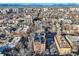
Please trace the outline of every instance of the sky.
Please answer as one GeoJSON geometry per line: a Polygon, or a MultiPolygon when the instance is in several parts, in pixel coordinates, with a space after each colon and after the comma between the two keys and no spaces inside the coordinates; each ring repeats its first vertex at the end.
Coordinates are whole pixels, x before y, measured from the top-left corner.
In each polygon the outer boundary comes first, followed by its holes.
{"type": "Polygon", "coordinates": [[[0,0],[0,3],[79,3],[79,0],[0,0]]]}

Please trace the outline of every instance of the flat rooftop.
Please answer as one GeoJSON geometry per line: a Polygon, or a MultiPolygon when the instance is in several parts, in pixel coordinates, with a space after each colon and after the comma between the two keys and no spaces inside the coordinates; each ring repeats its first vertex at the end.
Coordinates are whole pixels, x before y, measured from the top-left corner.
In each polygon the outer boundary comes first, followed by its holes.
{"type": "Polygon", "coordinates": [[[74,36],[68,35],[67,38],[68,38],[75,44],[79,46],[79,36],[74,36]]]}
{"type": "Polygon", "coordinates": [[[70,48],[70,46],[63,36],[62,37],[58,37],[57,39],[58,45],[59,43],[60,48],[70,48]]]}

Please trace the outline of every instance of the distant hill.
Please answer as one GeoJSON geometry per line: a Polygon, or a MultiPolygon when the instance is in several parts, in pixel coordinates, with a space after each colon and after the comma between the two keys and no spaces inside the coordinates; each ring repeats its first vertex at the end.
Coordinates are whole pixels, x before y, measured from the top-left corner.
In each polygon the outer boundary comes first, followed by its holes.
{"type": "Polygon", "coordinates": [[[2,3],[1,2],[0,7],[79,7],[79,4],[75,3],[2,3]]]}

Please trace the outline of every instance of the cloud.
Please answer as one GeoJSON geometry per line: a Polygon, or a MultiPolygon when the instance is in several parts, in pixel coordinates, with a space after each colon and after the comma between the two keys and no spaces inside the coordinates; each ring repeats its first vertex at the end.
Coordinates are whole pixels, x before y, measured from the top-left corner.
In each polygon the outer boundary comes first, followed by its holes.
{"type": "Polygon", "coordinates": [[[79,3],[79,0],[1,0],[0,3],[79,3]]]}

